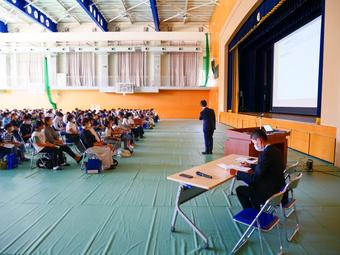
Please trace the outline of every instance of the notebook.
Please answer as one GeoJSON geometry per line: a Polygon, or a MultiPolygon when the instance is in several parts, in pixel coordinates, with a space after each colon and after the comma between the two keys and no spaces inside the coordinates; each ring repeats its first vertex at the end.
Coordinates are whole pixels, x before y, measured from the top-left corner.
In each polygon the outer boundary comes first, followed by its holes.
{"type": "Polygon", "coordinates": [[[243,172],[247,172],[252,169],[250,167],[246,167],[237,165],[230,164],[232,165],[227,165],[223,163],[220,163],[216,165],[226,170],[234,169],[235,170],[243,172]]]}
{"type": "Polygon", "coordinates": [[[257,160],[258,162],[257,158],[253,157],[241,157],[234,159],[238,162],[243,163],[253,164],[257,164],[257,160]]]}

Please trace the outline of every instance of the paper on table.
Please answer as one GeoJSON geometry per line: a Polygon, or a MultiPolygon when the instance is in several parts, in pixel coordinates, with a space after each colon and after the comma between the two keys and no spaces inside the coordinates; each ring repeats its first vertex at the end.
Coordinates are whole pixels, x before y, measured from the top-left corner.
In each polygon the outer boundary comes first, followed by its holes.
{"type": "Polygon", "coordinates": [[[16,145],[12,144],[5,143],[3,146],[3,147],[11,149],[12,148],[16,145]]]}
{"type": "Polygon", "coordinates": [[[245,162],[249,164],[256,164],[257,162],[257,158],[249,157],[238,157],[240,158],[236,158],[235,161],[243,163],[245,162]]]}
{"type": "Polygon", "coordinates": [[[235,170],[245,172],[247,172],[252,169],[248,167],[245,167],[237,165],[227,165],[223,163],[218,163],[220,164],[216,164],[220,167],[226,170],[234,169],[235,170]]]}

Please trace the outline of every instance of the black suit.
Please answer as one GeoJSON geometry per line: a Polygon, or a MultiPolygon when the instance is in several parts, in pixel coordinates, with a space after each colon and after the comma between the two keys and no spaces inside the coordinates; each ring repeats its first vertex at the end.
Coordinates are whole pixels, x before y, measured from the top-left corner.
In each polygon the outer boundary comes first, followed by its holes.
{"type": "Polygon", "coordinates": [[[283,174],[285,167],[282,155],[279,149],[272,145],[268,145],[264,150],[259,156],[258,160],[258,164],[252,167],[255,172],[254,174],[249,174],[242,172],[237,172],[237,179],[245,182],[250,186],[240,186],[236,189],[237,195],[241,204],[243,208],[248,208],[250,207],[258,209],[264,204],[266,200],[283,189],[285,185],[284,174],[283,174]]]}
{"type": "Polygon", "coordinates": [[[205,152],[208,153],[212,153],[213,147],[213,135],[214,131],[216,128],[216,120],[214,110],[207,107],[206,107],[201,111],[199,119],[202,120],[203,120],[203,129],[205,144],[205,152]]]}

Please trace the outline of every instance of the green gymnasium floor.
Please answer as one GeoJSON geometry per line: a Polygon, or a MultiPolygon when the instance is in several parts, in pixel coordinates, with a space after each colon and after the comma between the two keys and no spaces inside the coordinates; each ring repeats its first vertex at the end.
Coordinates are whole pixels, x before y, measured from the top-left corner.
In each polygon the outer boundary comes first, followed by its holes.
{"type": "MultiPolygon", "coordinates": [[[[232,209],[228,208],[221,187],[200,196],[186,204],[184,210],[198,225],[209,238],[211,248],[207,250],[200,250],[201,241],[179,217],[176,233],[170,233],[170,225],[177,188],[177,184],[166,180],[166,176],[179,171],[222,156],[225,126],[219,125],[215,137],[215,154],[211,156],[202,156],[203,143],[200,122],[192,120],[166,120],[159,123],[156,129],[146,132],[146,139],[138,143],[133,158],[119,159],[120,164],[117,169],[103,174],[87,176],[81,172],[75,163],[63,171],[54,172],[49,170],[30,170],[27,163],[13,171],[0,171],[0,254],[134,254],[138,255],[147,254],[228,254],[239,237],[238,229],[231,219],[231,215],[241,209],[234,198],[232,209]]],[[[293,243],[285,244],[286,254],[340,254],[340,171],[324,162],[314,159],[315,171],[311,173],[305,173],[296,195],[298,199],[298,212],[301,222],[302,229],[293,243]]],[[[265,234],[265,254],[274,254],[278,246],[276,229],[271,233],[265,234]]],[[[259,254],[259,245],[256,232],[248,243],[241,249],[239,254],[259,254]]],[[[305,160],[305,156],[296,152],[289,151],[289,160],[300,159],[305,160]]]]}

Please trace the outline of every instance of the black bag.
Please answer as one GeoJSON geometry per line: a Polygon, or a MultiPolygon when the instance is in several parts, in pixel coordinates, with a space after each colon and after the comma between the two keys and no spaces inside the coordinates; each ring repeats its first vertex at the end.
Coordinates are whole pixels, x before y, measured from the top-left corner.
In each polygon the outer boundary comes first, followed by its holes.
{"type": "Polygon", "coordinates": [[[53,164],[51,159],[48,157],[45,156],[40,158],[36,161],[36,164],[38,168],[51,169],[53,168],[53,164]]]}
{"type": "Polygon", "coordinates": [[[113,159],[113,166],[116,166],[114,167],[118,166],[118,161],[115,159],[113,159]]]}

